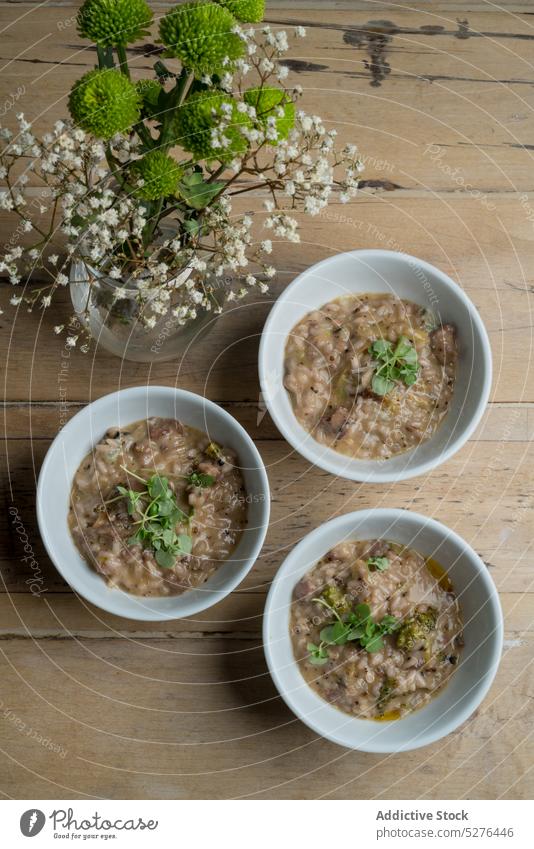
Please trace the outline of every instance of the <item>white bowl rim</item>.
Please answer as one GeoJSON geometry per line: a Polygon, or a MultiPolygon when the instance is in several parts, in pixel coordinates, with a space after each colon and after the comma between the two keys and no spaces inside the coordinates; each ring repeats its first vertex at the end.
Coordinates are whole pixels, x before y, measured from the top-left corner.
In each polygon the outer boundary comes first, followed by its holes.
{"type": "MultiPolygon", "coordinates": [[[[49,446],[40,469],[36,493],[36,511],[39,531],[48,556],[55,567],[73,591],[90,603],[116,616],[141,621],[169,621],[181,618],[187,618],[208,609],[224,599],[242,582],[255,563],[261,551],[269,525],[270,515],[270,491],[269,482],[264,463],[254,442],[243,426],[226,410],[204,396],[178,387],[171,387],[151,384],[116,390],[88,403],[80,410],[62,427],[49,446]],[[75,575],[71,575],[68,568],[55,556],[51,533],[43,514],[44,490],[49,466],[53,459],[53,447],[61,444],[65,434],[76,427],[75,421],[86,416],[94,415],[102,407],[118,396],[126,398],[140,393],[164,395],[175,400],[184,399],[207,406],[218,416],[229,423],[240,437],[246,442],[257,464],[256,470],[261,479],[261,487],[265,493],[264,506],[264,523],[257,530],[256,539],[250,556],[225,584],[224,588],[213,597],[206,593],[206,603],[199,602],[184,613],[155,614],[140,607],[140,614],[121,612],[120,605],[114,605],[110,596],[109,602],[103,597],[101,601],[88,596],[75,575]]],[[[136,599],[141,598],[117,589],[117,593],[136,599]]],[[[182,599],[189,593],[183,593],[175,598],[182,599]]],[[[103,589],[109,589],[102,578],[103,589]]]]}
{"type": "MultiPolygon", "coordinates": [[[[485,326],[474,304],[459,285],[443,271],[424,260],[404,252],[376,249],[363,249],[337,253],[320,261],[301,272],[283,291],[274,303],[264,325],[260,340],[258,360],[261,392],[270,415],[278,429],[289,444],[309,462],[332,474],[351,480],[372,483],[389,483],[409,479],[425,474],[448,460],[465,445],[476,429],[483,415],[488,402],[492,383],[492,358],[490,342],[485,326]],[[342,473],[334,461],[320,451],[320,445],[313,438],[303,440],[298,448],[295,444],[294,434],[278,413],[276,404],[271,403],[271,395],[266,376],[266,348],[269,332],[286,300],[290,298],[293,290],[311,273],[317,273],[326,265],[336,261],[342,255],[364,258],[395,257],[403,261],[415,263],[428,273],[438,276],[445,285],[451,287],[463,303],[480,335],[485,365],[485,373],[479,401],[475,412],[465,427],[438,456],[419,463],[400,472],[387,471],[387,461],[377,461],[376,469],[371,472],[363,473],[353,464],[359,462],[346,455],[339,455],[347,462],[342,473]]],[[[295,425],[306,437],[310,436],[292,413],[295,425]]]]}
{"type": "MultiPolygon", "coordinates": [[[[301,539],[281,564],[274,577],[266,600],[263,617],[263,640],[265,657],[270,674],[280,696],[293,713],[315,733],[347,749],[382,754],[413,750],[433,743],[447,735],[463,724],[484,700],[494,680],[501,660],[504,638],[504,619],[498,591],[483,561],[470,545],[457,533],[437,520],[414,511],[400,508],[369,508],[343,514],[322,524],[301,539]],[[343,734],[326,730],[313,718],[301,712],[296,698],[286,692],[272,658],[269,633],[270,621],[276,594],[283,578],[282,572],[289,569],[298,558],[299,550],[315,538],[319,539],[326,528],[335,529],[349,522],[363,523],[366,519],[380,514],[388,524],[407,515],[415,522],[429,526],[438,533],[451,539],[463,548],[481,578],[497,624],[492,634],[493,638],[491,658],[484,681],[463,708],[458,709],[450,719],[433,731],[428,732],[412,744],[392,747],[386,743],[376,742],[370,745],[353,746],[344,739],[343,734]]],[[[365,720],[353,718],[352,722],[375,724],[374,720],[365,720]]],[[[289,627],[285,627],[284,638],[290,640],[289,627]]],[[[292,579],[299,580],[293,572],[292,579]]],[[[351,724],[350,716],[346,725],[351,724]]],[[[341,716],[349,716],[339,711],[341,716]]],[[[297,671],[301,674],[296,661],[297,671]]],[[[293,651],[290,645],[291,657],[293,651]]]]}

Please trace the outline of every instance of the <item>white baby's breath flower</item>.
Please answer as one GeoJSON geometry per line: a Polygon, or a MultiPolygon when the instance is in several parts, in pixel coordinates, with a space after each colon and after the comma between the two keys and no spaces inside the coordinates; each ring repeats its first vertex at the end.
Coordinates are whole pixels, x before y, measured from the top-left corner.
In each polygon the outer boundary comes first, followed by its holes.
{"type": "Polygon", "coordinates": [[[7,192],[3,191],[4,192],[0,192],[0,209],[8,210],[12,210],[14,207],[13,200],[7,192]]]}
{"type": "Polygon", "coordinates": [[[272,61],[265,57],[259,62],[259,69],[262,74],[270,74],[274,71],[275,67],[272,61]]]}

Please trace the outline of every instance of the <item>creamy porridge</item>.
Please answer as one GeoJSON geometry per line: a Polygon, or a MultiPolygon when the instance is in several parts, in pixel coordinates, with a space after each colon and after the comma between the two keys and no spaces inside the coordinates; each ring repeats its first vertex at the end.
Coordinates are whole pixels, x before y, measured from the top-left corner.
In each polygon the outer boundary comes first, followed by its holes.
{"type": "Polygon", "coordinates": [[[111,428],[81,463],[74,478],[69,515],[69,526],[76,545],[86,560],[110,585],[139,596],[160,596],[175,595],[203,584],[232,553],[238,542],[246,522],[246,494],[236,455],[231,451],[214,443],[203,433],[173,419],[151,418],[120,428],[111,428]]]}
{"type": "Polygon", "coordinates": [[[344,454],[364,459],[385,459],[410,449],[430,438],[446,414],[453,393],[457,356],[455,328],[451,325],[438,325],[432,313],[416,304],[388,294],[361,294],[341,297],[308,314],[293,328],[286,344],[284,384],[289,393],[295,415],[301,424],[319,441],[344,454]]]}
{"type": "Polygon", "coordinates": [[[291,622],[291,635],[294,653],[306,682],[323,698],[341,710],[356,717],[379,720],[396,719],[426,704],[446,683],[456,667],[463,642],[461,612],[449,578],[437,563],[406,547],[388,541],[375,540],[341,542],[319,561],[296,585],[293,595],[291,622]]]}

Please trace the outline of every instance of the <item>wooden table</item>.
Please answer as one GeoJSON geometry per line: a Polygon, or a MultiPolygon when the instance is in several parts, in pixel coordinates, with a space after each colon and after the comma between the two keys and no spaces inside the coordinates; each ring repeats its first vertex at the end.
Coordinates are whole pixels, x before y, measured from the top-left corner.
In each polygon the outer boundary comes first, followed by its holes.
{"type": "MultiPolygon", "coordinates": [[[[529,1],[509,3],[416,2],[407,6],[377,2],[309,2],[273,2],[266,18],[276,26],[306,25],[309,37],[290,52],[291,77],[303,85],[305,106],[339,127],[340,138],[358,142],[367,164],[360,198],[346,207],[334,202],[322,216],[304,222],[301,245],[276,245],[275,260],[280,272],[272,298],[304,267],[337,251],[378,246],[407,251],[436,264],[459,281],[479,309],[490,334],[496,370],[490,405],[476,436],[452,460],[428,476],[390,487],[360,485],[332,478],[289,450],[262,408],[257,375],[258,338],[271,301],[267,297],[241,304],[178,366],[172,363],[151,368],[98,355],[68,354],[50,329],[67,311],[66,301],[41,323],[38,315],[7,310],[2,317],[1,356],[6,365],[4,508],[1,515],[0,674],[1,792],[12,798],[140,797],[157,798],[459,798],[531,797],[534,787],[532,632],[534,400],[533,362],[534,250],[534,19],[529,1]],[[499,589],[506,618],[506,648],[496,681],[480,710],[457,732],[422,751],[386,757],[347,751],[316,737],[282,704],[267,673],[261,645],[261,619],[266,591],[284,555],[309,529],[347,510],[382,505],[413,508],[439,519],[463,535],[484,558],[499,589]],[[73,595],[45,556],[35,523],[34,494],[40,463],[59,427],[87,402],[115,389],[148,383],[178,385],[205,394],[229,410],[253,434],[268,469],[273,492],[272,521],[263,553],[245,583],[227,600],[198,618],[157,625],[126,621],[104,614],[73,595]]],[[[2,102],[19,90],[14,112],[0,119],[6,125],[20,108],[42,128],[65,113],[65,96],[73,80],[95,61],[76,36],[71,3],[1,3],[2,102]]],[[[144,76],[151,64],[141,51],[133,57],[144,76]]],[[[261,211],[261,198],[247,196],[246,209],[261,211]]],[[[2,217],[2,242],[15,226],[2,217]]]]}

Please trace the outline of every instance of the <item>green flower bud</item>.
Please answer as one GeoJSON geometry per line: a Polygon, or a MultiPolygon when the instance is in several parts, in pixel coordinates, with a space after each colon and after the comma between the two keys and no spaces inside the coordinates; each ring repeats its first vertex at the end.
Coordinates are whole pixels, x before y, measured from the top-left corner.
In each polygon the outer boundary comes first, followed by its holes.
{"type": "Polygon", "coordinates": [[[223,162],[229,161],[237,155],[243,154],[248,149],[248,141],[240,131],[240,127],[251,127],[251,123],[246,113],[238,112],[236,101],[230,96],[217,91],[209,90],[192,95],[177,112],[175,122],[175,142],[191,153],[197,159],[217,159],[223,162]],[[224,105],[229,105],[231,109],[228,126],[221,132],[228,141],[227,145],[216,146],[212,131],[222,122],[224,105]]]}
{"type": "Polygon", "coordinates": [[[175,7],[162,18],[160,24],[160,37],[167,49],[165,55],[180,59],[183,65],[198,77],[207,74],[222,74],[227,68],[231,69],[232,61],[242,56],[244,51],[244,43],[232,30],[236,23],[235,19],[229,11],[221,6],[204,0],[200,0],[175,7]],[[223,64],[228,58],[230,65],[223,64]]]}
{"type": "Polygon", "coordinates": [[[216,0],[216,2],[228,9],[234,15],[236,19],[242,22],[259,22],[263,19],[265,11],[265,0],[216,0]]]}
{"type": "Polygon", "coordinates": [[[101,70],[97,69],[89,72],[76,81],[70,92],[68,107],[74,122],[87,131],[102,139],[110,139],[115,133],[127,130],[140,119],[140,99],[135,86],[119,70],[101,70]]]}
{"type": "Polygon", "coordinates": [[[135,196],[145,200],[154,200],[175,194],[182,175],[183,170],[174,159],[158,149],[149,152],[142,158],[134,162],[129,169],[131,182],[135,182],[141,178],[145,183],[141,186],[134,186],[133,191],[135,196]]]}
{"type": "Polygon", "coordinates": [[[153,79],[148,78],[137,81],[135,85],[138,93],[142,101],[142,105],[143,113],[146,117],[150,117],[158,113],[158,101],[162,88],[159,82],[153,79]]]}
{"type": "Polygon", "coordinates": [[[152,11],[144,0],[85,0],[79,11],[77,18],[78,31],[81,37],[87,38],[99,45],[105,47],[125,45],[149,34],[147,28],[152,22],[152,11]]]}
{"type": "MultiPolygon", "coordinates": [[[[278,140],[285,139],[294,125],[295,119],[295,105],[284,90],[272,87],[248,89],[243,96],[246,103],[255,108],[258,121],[265,129],[268,125],[267,118],[275,117],[275,125],[278,135],[278,140]],[[282,108],[284,114],[278,114],[282,108]]],[[[270,140],[270,144],[276,144],[277,140],[270,140]]]]}

